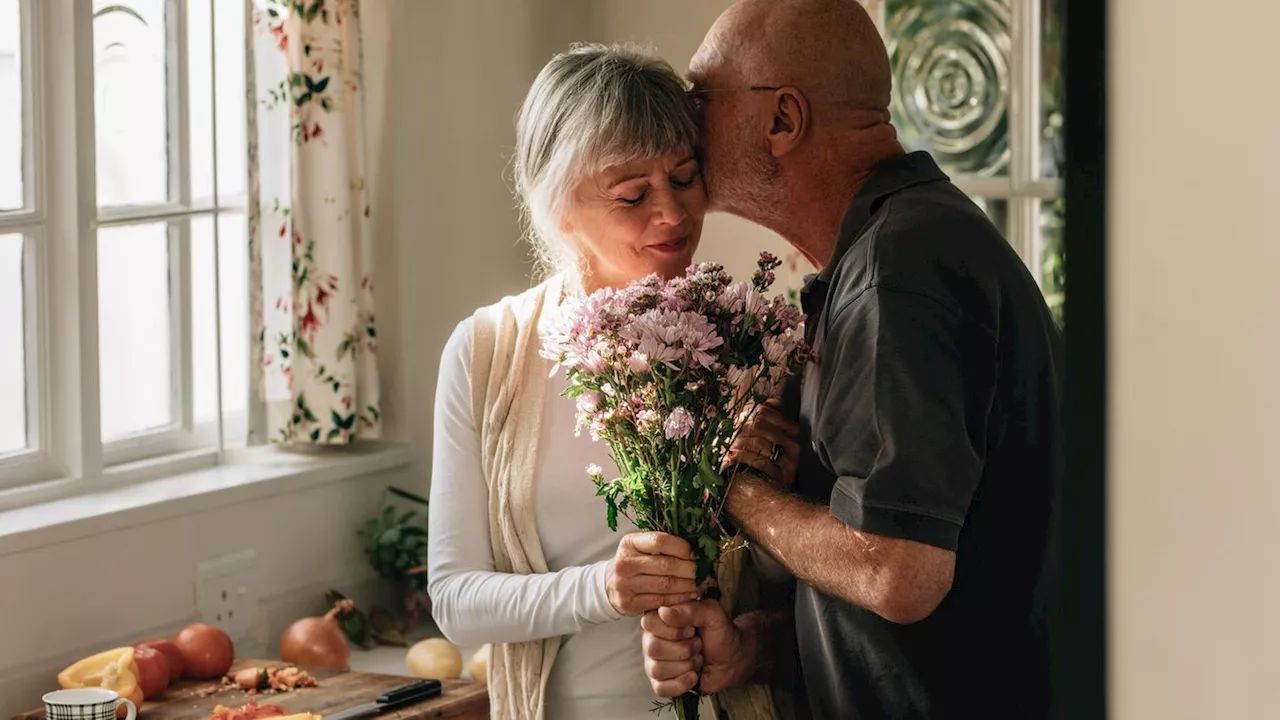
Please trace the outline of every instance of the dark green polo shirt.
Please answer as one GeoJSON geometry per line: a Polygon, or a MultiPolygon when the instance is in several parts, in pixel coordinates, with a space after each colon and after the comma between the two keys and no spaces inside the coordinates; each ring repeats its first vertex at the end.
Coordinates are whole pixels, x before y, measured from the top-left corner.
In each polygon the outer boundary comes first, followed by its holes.
{"type": "Polygon", "coordinates": [[[878,535],[912,540],[956,552],[955,584],[941,606],[921,623],[899,625],[801,584],[797,592],[797,634],[804,676],[815,717],[825,719],[1044,718],[1048,712],[1047,604],[1056,594],[1057,568],[1051,535],[1063,473],[1060,336],[1040,291],[1025,265],[980,209],[950,182],[926,153],[911,153],[883,163],[854,198],[845,216],[833,262],[807,282],[803,298],[816,359],[805,371],[799,398],[801,423],[807,434],[797,480],[798,493],[829,506],[832,514],[851,527],[878,535]]]}

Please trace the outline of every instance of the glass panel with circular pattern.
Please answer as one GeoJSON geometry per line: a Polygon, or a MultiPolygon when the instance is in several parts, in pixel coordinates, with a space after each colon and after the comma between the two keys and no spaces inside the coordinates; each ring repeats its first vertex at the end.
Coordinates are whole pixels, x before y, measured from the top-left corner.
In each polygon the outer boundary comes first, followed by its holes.
{"type": "Polygon", "coordinates": [[[1007,175],[1010,156],[1008,117],[1011,78],[1010,67],[1011,42],[1009,5],[1002,0],[891,0],[886,3],[886,32],[894,85],[891,112],[902,141],[909,150],[928,150],[948,174],[987,177],[1007,175]]]}

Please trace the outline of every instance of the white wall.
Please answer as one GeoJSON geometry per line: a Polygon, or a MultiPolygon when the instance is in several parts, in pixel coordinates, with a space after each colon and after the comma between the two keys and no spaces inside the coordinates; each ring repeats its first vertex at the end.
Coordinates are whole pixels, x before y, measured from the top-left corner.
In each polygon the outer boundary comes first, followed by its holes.
{"type": "Polygon", "coordinates": [[[372,180],[374,232],[379,241],[376,272],[380,304],[380,365],[385,383],[384,406],[392,435],[417,447],[421,460],[415,488],[426,492],[436,368],[443,346],[454,326],[476,308],[529,286],[530,267],[506,177],[514,139],[513,116],[535,71],[532,0],[372,0],[364,8],[371,145],[374,149],[372,180]]]}
{"type": "Polygon", "coordinates": [[[1110,348],[1110,615],[1113,718],[1275,718],[1280,624],[1275,618],[1280,582],[1275,530],[1280,514],[1280,465],[1275,450],[1280,422],[1280,237],[1275,210],[1280,198],[1280,100],[1274,92],[1280,61],[1272,51],[1280,6],[1270,0],[1241,0],[1207,5],[1197,0],[1113,0],[1110,4],[1110,348]]]}

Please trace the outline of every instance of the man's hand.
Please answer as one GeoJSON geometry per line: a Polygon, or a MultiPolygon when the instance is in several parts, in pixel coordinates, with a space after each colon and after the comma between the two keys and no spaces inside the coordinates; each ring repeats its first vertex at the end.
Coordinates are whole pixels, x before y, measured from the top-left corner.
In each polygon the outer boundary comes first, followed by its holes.
{"type": "Polygon", "coordinates": [[[610,602],[623,615],[636,616],[665,605],[674,605],[696,599],[698,594],[695,582],[696,570],[692,550],[686,541],[667,533],[631,533],[623,537],[614,558],[609,562],[606,572],[606,588],[610,602]]]}
{"type": "Polygon", "coordinates": [[[702,600],[646,612],[641,621],[646,670],[655,693],[660,697],[676,697],[690,690],[698,683],[701,669],[701,691],[709,693],[718,692],[738,683],[741,677],[740,666],[750,658],[743,658],[743,635],[715,600],[702,600]]]}
{"type": "Polygon", "coordinates": [[[780,411],[780,403],[776,400],[769,400],[759,406],[737,436],[725,458],[725,470],[737,464],[750,466],[761,472],[783,487],[789,487],[794,484],[799,452],[798,438],[800,434],[799,424],[785,418],[780,411]]]}

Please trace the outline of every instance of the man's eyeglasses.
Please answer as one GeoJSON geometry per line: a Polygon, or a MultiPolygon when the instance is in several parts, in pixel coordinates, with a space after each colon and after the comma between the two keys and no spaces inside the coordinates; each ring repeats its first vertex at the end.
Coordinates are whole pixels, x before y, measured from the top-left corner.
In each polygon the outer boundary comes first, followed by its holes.
{"type": "Polygon", "coordinates": [[[782,88],[779,86],[771,86],[755,85],[744,87],[708,88],[692,88],[687,91],[689,97],[693,99],[695,103],[701,104],[706,102],[712,93],[759,91],[776,91],[782,88]]]}

